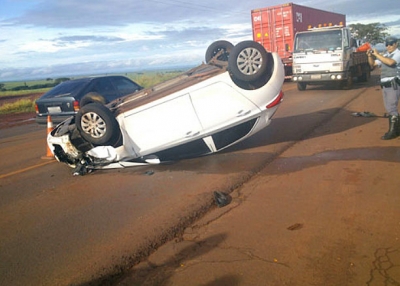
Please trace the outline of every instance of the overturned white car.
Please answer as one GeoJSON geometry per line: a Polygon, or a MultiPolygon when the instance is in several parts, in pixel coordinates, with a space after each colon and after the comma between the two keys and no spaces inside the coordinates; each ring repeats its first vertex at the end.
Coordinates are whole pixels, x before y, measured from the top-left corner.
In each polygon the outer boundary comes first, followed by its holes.
{"type": "Polygon", "coordinates": [[[276,53],[269,53],[257,42],[245,41],[234,46],[226,41],[217,41],[210,45],[206,52],[206,62],[172,79],[148,89],[144,89],[111,102],[105,106],[97,103],[88,104],[82,107],[77,114],[58,125],[48,136],[48,145],[57,160],[65,163],[74,168],[74,174],[82,175],[92,169],[113,168],[132,166],[136,164],[151,163],[174,160],[214,153],[230,146],[256,133],[268,125],[282,100],[283,96],[281,89],[284,79],[284,70],[280,59],[276,53]]]}

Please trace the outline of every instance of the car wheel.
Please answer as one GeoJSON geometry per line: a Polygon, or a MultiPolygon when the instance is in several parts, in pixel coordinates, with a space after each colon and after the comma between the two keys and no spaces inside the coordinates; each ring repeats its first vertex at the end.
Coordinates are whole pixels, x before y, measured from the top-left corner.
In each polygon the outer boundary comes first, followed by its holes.
{"type": "Polygon", "coordinates": [[[80,101],[80,105],[81,107],[87,104],[91,103],[95,103],[106,104],[106,99],[98,93],[94,92],[90,92],[85,95],[84,95],[80,101]]]}
{"type": "Polygon", "coordinates": [[[233,47],[234,47],[232,43],[231,43],[227,41],[222,40],[214,42],[210,45],[206,51],[205,57],[206,63],[207,63],[218,54],[219,54],[217,58],[215,59],[222,61],[228,61],[229,55],[233,47]]]}
{"type": "Polygon", "coordinates": [[[298,82],[297,84],[297,88],[299,91],[303,91],[307,89],[306,88],[307,84],[302,82],[298,82]]]}
{"type": "Polygon", "coordinates": [[[107,145],[114,146],[120,141],[121,137],[121,133],[118,122],[114,116],[108,108],[98,103],[89,103],[81,108],[76,115],[76,125],[83,138],[94,145],[107,145]]]}
{"type": "Polygon", "coordinates": [[[243,41],[238,44],[233,48],[228,61],[229,70],[232,76],[237,79],[243,81],[252,82],[256,81],[262,77],[266,77],[266,73],[268,69],[268,54],[262,45],[256,42],[252,41],[243,41]]]}

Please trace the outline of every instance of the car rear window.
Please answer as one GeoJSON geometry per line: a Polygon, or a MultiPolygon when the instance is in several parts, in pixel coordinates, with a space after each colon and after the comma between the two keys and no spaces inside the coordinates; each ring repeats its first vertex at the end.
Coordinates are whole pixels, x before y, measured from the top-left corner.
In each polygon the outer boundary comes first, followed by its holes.
{"type": "Polygon", "coordinates": [[[76,80],[72,81],[66,81],[61,83],[43,95],[42,98],[52,98],[59,97],[70,96],[74,97],[79,91],[85,87],[88,81],[86,80],[80,80],[74,81],[76,80]]]}

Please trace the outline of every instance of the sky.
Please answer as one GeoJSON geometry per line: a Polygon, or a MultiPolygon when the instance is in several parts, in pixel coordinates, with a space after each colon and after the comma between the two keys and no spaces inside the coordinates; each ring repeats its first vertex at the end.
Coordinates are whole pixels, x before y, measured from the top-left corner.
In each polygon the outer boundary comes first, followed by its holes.
{"type": "MultiPolygon", "coordinates": [[[[15,80],[41,79],[72,75],[140,71],[187,66],[192,67],[204,61],[205,50],[215,40],[227,40],[235,44],[241,41],[252,39],[251,10],[259,8],[287,3],[274,0],[204,0],[200,1],[186,0],[0,0],[0,82],[15,80]]],[[[294,2],[296,4],[334,12],[346,15],[347,24],[360,23],[364,24],[380,22],[389,28],[387,32],[391,35],[400,37],[400,9],[399,0],[362,1],[352,0],[306,0],[294,2]]]]}

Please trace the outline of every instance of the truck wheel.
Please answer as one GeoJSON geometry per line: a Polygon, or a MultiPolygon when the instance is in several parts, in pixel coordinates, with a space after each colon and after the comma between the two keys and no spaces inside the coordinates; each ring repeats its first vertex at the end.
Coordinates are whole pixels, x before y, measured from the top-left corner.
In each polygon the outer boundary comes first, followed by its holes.
{"type": "Polygon", "coordinates": [[[118,122],[114,116],[108,108],[98,103],[89,103],[81,108],[76,115],[75,122],[78,130],[83,138],[94,145],[114,146],[120,141],[121,137],[121,133],[118,122]]]}
{"type": "Polygon", "coordinates": [[[206,63],[207,63],[218,54],[219,54],[217,58],[216,59],[218,60],[227,62],[229,57],[229,55],[233,47],[234,47],[232,43],[231,43],[227,41],[221,40],[215,42],[210,45],[206,51],[205,57],[206,63]]]}
{"type": "Polygon", "coordinates": [[[360,78],[360,81],[364,82],[368,82],[370,78],[370,68],[368,67],[369,68],[364,68],[364,70],[360,78]]]}
{"type": "Polygon", "coordinates": [[[233,48],[231,53],[229,57],[228,64],[229,70],[232,76],[238,80],[249,82],[254,82],[258,80],[263,76],[267,78],[266,74],[268,70],[269,61],[268,60],[268,54],[262,45],[256,42],[252,41],[243,41],[238,44],[233,48]]]}
{"type": "Polygon", "coordinates": [[[302,82],[298,82],[297,84],[297,88],[299,91],[303,91],[307,89],[306,88],[307,84],[302,82]]]}
{"type": "Polygon", "coordinates": [[[352,88],[353,82],[353,78],[351,74],[350,74],[347,79],[348,80],[343,81],[342,84],[342,89],[345,90],[350,90],[352,88]]]}

